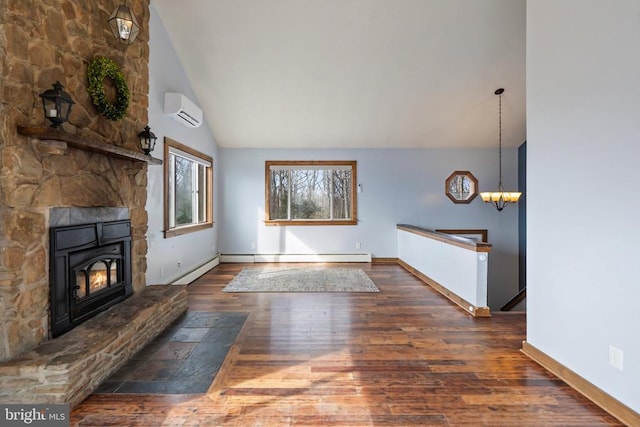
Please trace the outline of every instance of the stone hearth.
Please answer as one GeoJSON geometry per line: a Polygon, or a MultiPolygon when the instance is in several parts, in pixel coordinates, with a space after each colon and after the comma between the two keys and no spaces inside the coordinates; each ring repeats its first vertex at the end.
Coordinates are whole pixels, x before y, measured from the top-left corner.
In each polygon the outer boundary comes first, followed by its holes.
{"type": "Polygon", "coordinates": [[[148,287],[121,303],[96,316],[58,338],[46,341],[35,349],[13,360],[0,364],[0,401],[4,403],[34,404],[43,403],[70,403],[72,407],[82,401],[108,377],[127,362],[131,356],[141,349],[179,317],[187,308],[187,297],[186,286],[162,285],[148,287]]]}

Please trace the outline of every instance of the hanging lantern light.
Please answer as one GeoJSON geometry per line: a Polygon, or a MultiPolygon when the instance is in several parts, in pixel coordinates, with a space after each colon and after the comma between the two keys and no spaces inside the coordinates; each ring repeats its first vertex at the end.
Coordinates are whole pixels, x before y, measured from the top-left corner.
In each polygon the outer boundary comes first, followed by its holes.
{"type": "Polygon", "coordinates": [[[122,43],[127,44],[132,44],[139,32],[140,27],[135,17],[128,6],[124,5],[119,5],[114,11],[108,20],[109,26],[115,38],[122,43]]]}

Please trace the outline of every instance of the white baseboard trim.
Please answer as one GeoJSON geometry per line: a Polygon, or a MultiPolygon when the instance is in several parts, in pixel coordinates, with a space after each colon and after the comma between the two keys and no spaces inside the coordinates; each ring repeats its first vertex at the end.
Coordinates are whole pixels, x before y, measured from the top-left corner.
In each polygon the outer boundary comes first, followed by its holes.
{"type": "Polygon", "coordinates": [[[176,279],[169,284],[173,285],[187,285],[189,284],[219,264],[220,264],[220,256],[216,256],[216,257],[209,261],[208,261],[176,279]]]}
{"type": "Polygon", "coordinates": [[[359,254],[243,254],[224,254],[220,256],[220,262],[225,263],[257,263],[302,262],[314,263],[315,262],[321,263],[330,262],[347,262],[362,263],[371,262],[371,253],[361,253],[359,254]]]}
{"type": "Polygon", "coordinates": [[[253,254],[220,254],[220,263],[255,263],[255,258],[253,254]]]}

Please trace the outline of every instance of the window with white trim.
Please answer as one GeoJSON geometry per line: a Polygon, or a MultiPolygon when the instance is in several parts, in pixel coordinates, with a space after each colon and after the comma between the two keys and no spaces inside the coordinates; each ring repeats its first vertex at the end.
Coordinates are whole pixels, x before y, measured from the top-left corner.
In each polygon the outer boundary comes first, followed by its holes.
{"type": "Polygon", "coordinates": [[[265,224],[270,225],[353,225],[357,224],[356,178],[356,161],[265,161],[265,224]]]}
{"type": "Polygon", "coordinates": [[[165,177],[165,237],[171,237],[212,227],[213,223],[212,216],[212,170],[213,158],[169,138],[165,138],[165,153],[164,157],[165,177]]]}

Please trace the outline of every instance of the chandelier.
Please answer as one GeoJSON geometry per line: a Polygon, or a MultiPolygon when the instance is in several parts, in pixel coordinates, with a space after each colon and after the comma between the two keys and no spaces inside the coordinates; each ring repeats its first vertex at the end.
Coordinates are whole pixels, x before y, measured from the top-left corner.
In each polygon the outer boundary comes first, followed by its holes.
{"type": "Polygon", "coordinates": [[[493,203],[498,211],[502,211],[504,207],[511,203],[516,203],[522,194],[521,192],[509,192],[505,191],[502,181],[502,95],[504,91],[503,87],[495,90],[495,94],[499,96],[499,180],[497,190],[489,192],[481,192],[480,195],[483,201],[487,203],[493,203]]]}

